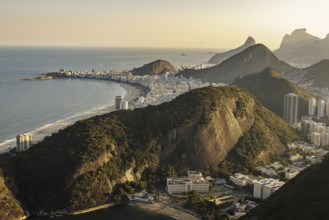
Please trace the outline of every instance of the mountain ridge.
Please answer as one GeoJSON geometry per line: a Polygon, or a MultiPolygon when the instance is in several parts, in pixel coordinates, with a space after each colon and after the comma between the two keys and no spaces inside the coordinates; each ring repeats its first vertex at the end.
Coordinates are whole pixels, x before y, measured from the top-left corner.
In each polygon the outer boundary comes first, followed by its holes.
{"type": "Polygon", "coordinates": [[[219,64],[225,60],[241,52],[251,46],[255,45],[256,43],[255,39],[254,38],[249,36],[246,40],[244,44],[239,47],[225,52],[219,53],[213,56],[208,62],[210,63],[219,64]]]}
{"type": "Polygon", "coordinates": [[[244,88],[251,92],[263,105],[281,117],[283,117],[283,111],[284,95],[288,93],[296,93],[299,97],[299,112],[298,117],[308,114],[308,99],[312,97],[312,95],[306,91],[299,87],[294,83],[284,78],[281,73],[272,68],[267,68],[260,73],[251,74],[242,78],[235,80],[232,84],[244,88]]]}
{"type": "Polygon", "coordinates": [[[290,35],[286,35],[283,39],[280,48],[274,52],[279,58],[287,62],[300,67],[310,66],[324,59],[329,59],[329,33],[323,40],[315,36],[308,34],[305,29],[297,29],[290,35]]]}
{"type": "MultiPolygon", "coordinates": [[[[136,187],[142,180],[148,185],[150,180],[143,177],[145,168],[154,175],[164,166],[172,165],[177,170],[197,169],[202,170],[211,169],[221,164],[221,171],[229,173],[235,172],[239,167],[234,166],[234,161],[243,159],[241,166],[251,170],[252,165],[270,161],[270,154],[283,154],[286,149],[285,144],[300,138],[288,124],[264,107],[246,90],[234,87],[207,87],[200,89],[196,89],[182,95],[170,102],[131,111],[118,111],[78,122],[45,139],[28,150],[16,156],[9,161],[14,168],[12,174],[15,178],[15,182],[19,190],[19,197],[33,214],[42,210],[47,212],[65,209],[69,211],[84,209],[103,204],[116,198],[114,193],[123,191],[122,185],[133,181],[136,187]],[[252,145],[253,151],[247,148],[252,145]]],[[[166,179],[161,179],[163,185],[166,179]]]]}
{"type": "Polygon", "coordinates": [[[267,47],[262,44],[256,44],[246,49],[240,53],[233,56],[219,64],[213,67],[208,68],[199,70],[185,70],[177,74],[187,77],[199,78],[204,81],[215,82],[222,82],[230,84],[237,78],[245,76],[250,74],[259,72],[263,71],[266,67],[272,67],[279,70],[284,72],[294,70],[295,68],[282,61],[279,60],[267,47]]]}

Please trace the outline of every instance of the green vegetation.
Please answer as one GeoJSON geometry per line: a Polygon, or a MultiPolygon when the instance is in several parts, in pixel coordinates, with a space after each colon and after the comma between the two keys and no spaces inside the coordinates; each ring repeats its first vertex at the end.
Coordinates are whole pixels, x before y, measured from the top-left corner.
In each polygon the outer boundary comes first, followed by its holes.
{"type": "MultiPolygon", "coordinates": [[[[249,93],[242,89],[233,87],[208,87],[194,90],[180,96],[171,102],[132,111],[118,111],[108,114],[81,121],[45,139],[26,152],[19,154],[11,160],[16,184],[20,192],[19,197],[27,206],[30,211],[35,212],[42,210],[47,211],[66,209],[70,211],[93,207],[111,201],[118,203],[126,200],[124,196],[132,190],[145,187],[151,190],[157,187],[163,187],[167,176],[175,175],[175,170],[182,174],[189,169],[208,169],[208,161],[201,163],[190,158],[199,158],[201,154],[208,153],[205,143],[194,141],[195,137],[204,133],[207,128],[216,124],[212,112],[221,113],[235,121],[234,114],[238,121],[245,121],[253,123],[251,130],[246,129],[245,135],[241,137],[236,146],[222,146],[231,149],[226,161],[228,165],[220,167],[228,172],[238,169],[233,163],[240,163],[248,168],[257,162],[259,153],[269,145],[272,145],[272,138],[278,137],[282,143],[286,143],[298,137],[289,126],[276,116],[257,103],[252,108],[246,108],[248,100],[254,102],[249,93]],[[178,128],[185,128],[186,133],[171,135],[176,137],[171,139],[167,145],[169,133],[178,128]],[[229,106],[227,110],[222,111],[222,106],[229,106]],[[179,140],[179,135],[185,137],[179,140]],[[185,156],[183,163],[181,155],[185,156]],[[172,150],[168,145],[174,146],[172,150]]],[[[216,166],[222,161],[218,160],[211,165],[216,166]]],[[[213,157],[218,155],[209,155],[213,157]]]]}
{"type": "Polygon", "coordinates": [[[236,172],[240,172],[247,173],[251,172],[255,166],[262,164],[257,158],[262,151],[266,151],[269,147],[270,143],[279,144],[274,142],[271,138],[274,132],[276,134],[282,144],[286,144],[299,139],[300,137],[295,133],[291,127],[285,125],[286,123],[271,112],[269,112],[260,105],[255,108],[255,120],[253,125],[239,140],[235,147],[229,153],[226,159],[220,165],[220,170],[223,175],[232,174],[236,172]]]}
{"type": "Polygon", "coordinates": [[[131,71],[133,75],[156,75],[163,74],[167,72],[174,72],[175,70],[174,66],[170,63],[168,61],[162,60],[161,61],[160,59],[147,64],[146,64],[141,67],[137,68],[135,68],[131,71]]]}
{"type": "Polygon", "coordinates": [[[312,97],[312,95],[295,84],[282,77],[280,73],[275,70],[271,68],[266,68],[263,72],[249,75],[242,78],[234,81],[233,84],[240,87],[244,88],[248,90],[266,107],[278,115],[283,117],[283,111],[284,95],[288,93],[296,93],[299,97],[299,117],[303,115],[307,115],[308,107],[308,99],[312,97]]]}
{"type": "Polygon", "coordinates": [[[213,202],[209,200],[209,198],[201,196],[199,193],[193,190],[193,191],[188,192],[187,199],[186,204],[185,202],[185,207],[194,211],[201,215],[204,220],[210,219],[219,220],[224,220],[229,219],[227,214],[220,211],[221,209],[226,208],[231,205],[225,203],[221,205],[217,205],[213,202]]]}
{"type": "Polygon", "coordinates": [[[329,177],[328,173],[329,167],[329,157],[327,156],[324,161],[319,164],[314,165],[301,172],[298,176],[287,182],[286,184],[273,194],[263,203],[246,215],[242,220],[255,219],[255,217],[260,220],[275,220],[279,219],[300,220],[322,220],[329,219],[329,205],[328,201],[329,189],[329,177]]]}

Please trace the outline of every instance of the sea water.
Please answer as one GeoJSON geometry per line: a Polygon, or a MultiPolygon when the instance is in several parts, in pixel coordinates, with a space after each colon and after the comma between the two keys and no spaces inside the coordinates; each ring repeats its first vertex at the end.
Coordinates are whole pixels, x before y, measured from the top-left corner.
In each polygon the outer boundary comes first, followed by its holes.
{"type": "MultiPolygon", "coordinates": [[[[108,70],[112,69],[129,70],[160,58],[166,60],[177,66],[183,64],[191,66],[208,62],[207,61],[212,55],[207,53],[209,49],[151,49],[129,48],[57,48],[35,47],[0,47],[0,144],[14,138],[19,133],[32,131],[38,128],[50,125],[57,121],[87,112],[113,105],[116,94],[125,96],[126,92],[119,84],[109,81],[72,79],[62,79],[39,81],[25,81],[21,79],[34,77],[39,74],[56,71],[61,68],[75,70],[108,70]]],[[[75,219],[79,220],[90,219],[100,220],[139,219],[149,220],[154,219],[174,219],[170,217],[154,213],[135,207],[114,207],[106,209],[71,217],[67,216],[59,219],[75,219]]]]}
{"type": "Polygon", "coordinates": [[[32,131],[38,128],[69,117],[88,111],[97,109],[114,104],[114,97],[117,95],[125,95],[126,91],[116,83],[107,81],[85,80],[60,80],[26,81],[21,79],[30,78],[43,73],[56,71],[62,68],[76,70],[107,70],[111,69],[130,70],[135,67],[138,67],[158,59],[163,59],[168,61],[177,66],[182,64],[189,65],[195,65],[207,62],[211,55],[207,53],[208,49],[159,49],[153,48],[149,49],[135,48],[72,48],[38,47],[0,47],[0,144],[13,138],[19,133],[32,131]]]}

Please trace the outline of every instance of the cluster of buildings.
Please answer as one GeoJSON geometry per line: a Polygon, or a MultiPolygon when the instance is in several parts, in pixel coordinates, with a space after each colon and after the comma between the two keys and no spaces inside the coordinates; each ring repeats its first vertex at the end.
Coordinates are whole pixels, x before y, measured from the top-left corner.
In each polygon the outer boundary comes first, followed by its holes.
{"type": "Polygon", "coordinates": [[[329,145],[329,127],[326,126],[326,123],[320,122],[324,119],[325,119],[329,118],[329,98],[325,101],[321,99],[316,100],[315,98],[311,98],[310,100],[309,98],[308,109],[308,116],[303,116],[300,128],[301,128],[301,132],[307,136],[310,142],[316,146],[325,146],[329,145]]]}
{"type": "Polygon", "coordinates": [[[193,171],[188,171],[187,176],[181,177],[167,177],[167,184],[166,188],[168,193],[171,194],[187,192],[194,190],[198,192],[203,193],[209,192],[209,183],[203,176],[201,172],[193,171]]]}
{"type": "Polygon", "coordinates": [[[325,146],[329,145],[329,127],[326,126],[326,123],[321,122],[321,120],[329,118],[329,98],[325,101],[321,99],[316,100],[315,98],[309,99],[308,104],[308,116],[301,116],[301,122],[299,125],[298,116],[298,96],[293,93],[289,93],[284,96],[284,112],[283,119],[294,127],[298,127],[305,136],[307,136],[309,141],[313,144],[317,146],[325,146]]]}
{"type": "MultiPolygon", "coordinates": [[[[209,83],[204,83],[199,79],[188,78],[182,77],[178,77],[173,73],[168,72],[164,74],[158,75],[146,75],[142,76],[138,75],[133,75],[129,72],[125,72],[117,70],[113,70],[97,71],[94,70],[90,71],[77,71],[67,70],[61,69],[59,72],[51,73],[52,76],[61,77],[83,78],[92,79],[96,79],[109,80],[142,86],[148,89],[150,91],[144,96],[142,96],[131,102],[127,102],[123,101],[121,96],[120,107],[119,106],[119,102],[120,98],[116,99],[115,105],[117,109],[129,109],[140,108],[145,107],[149,105],[158,105],[164,102],[168,102],[174,99],[178,96],[193,89],[205,87],[210,85],[209,83]]],[[[226,84],[211,84],[211,85],[216,86],[223,86],[226,84]]],[[[203,68],[198,66],[197,68],[203,68]]]]}

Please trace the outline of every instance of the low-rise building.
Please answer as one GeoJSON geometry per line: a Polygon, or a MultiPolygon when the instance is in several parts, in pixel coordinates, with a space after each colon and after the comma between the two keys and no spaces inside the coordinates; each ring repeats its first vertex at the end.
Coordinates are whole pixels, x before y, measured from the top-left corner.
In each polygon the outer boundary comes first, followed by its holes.
{"type": "Polygon", "coordinates": [[[299,172],[297,169],[288,169],[285,174],[285,178],[288,180],[291,179],[296,176],[299,172]]]}
{"type": "Polygon", "coordinates": [[[234,176],[230,176],[230,179],[235,185],[243,187],[243,186],[252,185],[253,185],[253,184],[257,179],[257,177],[254,177],[250,175],[244,175],[239,173],[235,173],[234,176]]]}
{"type": "Polygon", "coordinates": [[[188,171],[188,176],[186,177],[167,177],[167,191],[169,194],[178,193],[188,192],[194,190],[202,193],[209,192],[209,183],[202,175],[202,173],[195,171],[188,171]]]}

